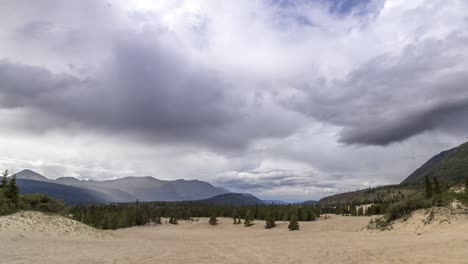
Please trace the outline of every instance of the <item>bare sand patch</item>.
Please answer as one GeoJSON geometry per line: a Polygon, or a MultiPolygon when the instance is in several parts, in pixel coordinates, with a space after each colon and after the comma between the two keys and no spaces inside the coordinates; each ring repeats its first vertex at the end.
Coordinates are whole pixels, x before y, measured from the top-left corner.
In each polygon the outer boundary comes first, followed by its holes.
{"type": "Polygon", "coordinates": [[[455,231],[453,230],[456,225],[456,231],[468,234],[468,214],[458,213],[453,213],[449,208],[435,207],[437,208],[422,209],[412,212],[408,218],[403,218],[398,220],[392,225],[392,229],[390,231],[398,232],[421,233],[433,232],[439,234],[455,231]]]}
{"type": "Polygon", "coordinates": [[[287,222],[277,222],[277,227],[269,230],[263,229],[264,221],[255,221],[255,225],[247,228],[242,225],[233,225],[231,219],[219,219],[219,225],[209,226],[207,218],[202,218],[197,222],[180,221],[178,226],[166,224],[155,226],[134,227],[109,232],[113,237],[101,239],[90,236],[73,238],[49,237],[38,238],[26,236],[18,241],[0,231],[0,248],[2,252],[0,262],[5,263],[176,263],[426,263],[467,263],[468,255],[468,238],[463,226],[455,223],[447,226],[442,235],[437,232],[429,232],[419,235],[409,232],[360,232],[369,223],[370,217],[347,217],[331,215],[331,219],[312,222],[300,222],[301,230],[291,232],[287,230],[287,222]]]}

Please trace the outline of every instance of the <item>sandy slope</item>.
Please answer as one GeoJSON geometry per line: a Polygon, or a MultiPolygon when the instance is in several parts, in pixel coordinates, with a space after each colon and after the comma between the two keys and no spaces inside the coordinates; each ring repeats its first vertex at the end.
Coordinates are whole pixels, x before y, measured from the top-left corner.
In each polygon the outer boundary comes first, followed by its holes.
{"type": "MultiPolygon", "coordinates": [[[[418,235],[403,228],[388,232],[375,232],[361,231],[369,221],[369,217],[344,217],[332,215],[332,219],[305,223],[301,223],[301,231],[291,232],[287,231],[287,223],[279,222],[277,228],[270,230],[264,230],[262,221],[247,229],[241,225],[232,225],[231,219],[220,219],[220,224],[214,227],[207,225],[207,218],[190,224],[181,220],[178,226],[169,225],[137,227],[109,232],[112,236],[104,238],[100,231],[91,230],[101,235],[80,235],[79,231],[70,231],[67,235],[57,236],[57,231],[51,236],[45,234],[54,232],[41,233],[38,228],[21,230],[22,224],[0,229],[0,246],[1,254],[0,263],[170,263],[391,263],[468,263],[468,238],[464,223],[452,223],[441,228],[418,235]]],[[[4,227],[5,217],[1,217],[0,224],[4,227]]],[[[37,227],[48,223],[35,223],[37,227]]],[[[76,222],[72,225],[82,226],[76,222]]]]}

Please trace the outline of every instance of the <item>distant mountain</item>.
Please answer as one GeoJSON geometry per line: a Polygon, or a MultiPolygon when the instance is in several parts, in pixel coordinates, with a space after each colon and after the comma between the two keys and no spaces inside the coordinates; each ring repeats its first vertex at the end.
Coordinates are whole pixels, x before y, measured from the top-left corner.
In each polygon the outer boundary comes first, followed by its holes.
{"type": "Polygon", "coordinates": [[[268,204],[281,205],[289,204],[291,203],[279,200],[263,200],[264,204],[268,204]]]}
{"type": "Polygon", "coordinates": [[[49,182],[25,179],[17,179],[17,184],[21,193],[41,193],[46,194],[51,197],[62,200],[68,204],[78,204],[101,203],[106,203],[105,195],[91,190],[71,186],[67,186],[60,184],[53,183],[49,182]]]}
{"type": "Polygon", "coordinates": [[[195,201],[197,202],[206,204],[221,205],[247,205],[264,204],[264,202],[258,198],[250,194],[242,193],[225,193],[227,194],[223,194],[212,197],[207,199],[195,201]]]}
{"type": "Polygon", "coordinates": [[[223,187],[217,186],[215,187],[217,188],[221,191],[225,193],[230,193],[232,192],[227,189],[223,187]]]}
{"type": "Polygon", "coordinates": [[[23,170],[15,174],[18,179],[23,179],[41,181],[48,181],[48,179],[42,175],[31,170],[25,169],[27,170],[23,170]]]}
{"type": "Polygon", "coordinates": [[[302,202],[302,204],[315,204],[319,203],[319,201],[313,200],[310,200],[302,202]]]}
{"type": "MultiPolygon", "coordinates": [[[[130,202],[138,199],[141,201],[172,201],[201,200],[225,193],[227,192],[206,182],[195,180],[183,180],[167,181],[161,180],[151,177],[128,177],[111,180],[100,181],[88,180],[81,180],[71,177],[62,177],[55,180],[51,180],[39,174],[29,170],[25,170],[16,174],[18,179],[31,180],[46,183],[53,183],[58,185],[82,189],[99,196],[99,201],[112,202],[130,202]]],[[[46,186],[37,184],[27,188],[27,192],[32,192],[39,193],[40,191],[32,188],[46,186]]],[[[53,192],[49,191],[50,196],[54,197],[53,192]]]]}
{"type": "Polygon", "coordinates": [[[454,184],[465,180],[468,176],[468,143],[465,143],[457,147],[440,153],[431,158],[424,164],[405,179],[401,184],[420,184],[424,183],[426,175],[431,178],[436,177],[440,182],[448,184],[454,184]]]}

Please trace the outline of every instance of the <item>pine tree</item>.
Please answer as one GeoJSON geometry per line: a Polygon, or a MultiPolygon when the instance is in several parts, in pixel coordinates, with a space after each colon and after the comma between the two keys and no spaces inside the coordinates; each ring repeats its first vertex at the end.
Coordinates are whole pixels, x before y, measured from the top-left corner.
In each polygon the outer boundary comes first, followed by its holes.
{"type": "Polygon", "coordinates": [[[6,190],[6,197],[16,206],[18,205],[19,201],[19,190],[16,184],[16,175],[13,175],[8,184],[6,190]]]}
{"type": "Polygon", "coordinates": [[[266,219],[265,229],[269,229],[275,227],[276,225],[275,221],[272,216],[267,216],[266,219]]]}
{"type": "Polygon", "coordinates": [[[8,175],[8,170],[5,170],[3,173],[1,182],[0,183],[0,189],[3,189],[7,187],[8,183],[7,177],[8,175]]]}
{"type": "Polygon", "coordinates": [[[249,226],[253,225],[254,218],[253,220],[252,214],[250,210],[249,209],[246,213],[246,214],[244,218],[244,225],[245,227],[249,227],[249,226]]]}
{"type": "Polygon", "coordinates": [[[299,230],[299,224],[297,220],[295,215],[293,214],[290,219],[289,223],[288,228],[290,231],[299,230]]]}
{"type": "Polygon", "coordinates": [[[363,216],[364,214],[363,208],[364,207],[360,206],[357,211],[357,215],[359,216],[363,216]]]}
{"type": "Polygon", "coordinates": [[[212,225],[216,225],[217,223],[217,218],[215,213],[212,213],[209,220],[209,224],[212,225]]]}
{"type": "Polygon", "coordinates": [[[434,195],[433,194],[432,184],[428,176],[426,174],[425,181],[425,188],[426,198],[430,198],[434,195]]]}
{"type": "Polygon", "coordinates": [[[242,222],[241,218],[240,217],[237,219],[237,223],[235,224],[241,224],[242,222]]]}
{"type": "Polygon", "coordinates": [[[233,220],[233,224],[237,224],[236,219],[237,221],[237,211],[234,209],[231,216],[233,220]]]}
{"type": "Polygon", "coordinates": [[[465,182],[465,189],[463,193],[460,193],[459,198],[461,201],[465,206],[465,208],[468,208],[468,177],[465,182]]]}
{"type": "Polygon", "coordinates": [[[434,177],[434,193],[437,194],[441,194],[441,191],[438,180],[437,181],[437,177],[434,177]]]}

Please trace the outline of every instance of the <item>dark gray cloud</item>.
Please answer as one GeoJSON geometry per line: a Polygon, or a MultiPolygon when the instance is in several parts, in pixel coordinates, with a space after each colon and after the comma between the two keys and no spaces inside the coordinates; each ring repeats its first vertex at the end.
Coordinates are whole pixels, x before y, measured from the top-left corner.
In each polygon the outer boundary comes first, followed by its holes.
{"type": "Polygon", "coordinates": [[[41,123],[33,126],[34,130],[38,128],[49,129],[57,122],[71,127],[82,126],[107,132],[129,134],[151,141],[160,141],[169,140],[173,143],[180,142],[199,143],[216,147],[233,148],[243,147],[255,138],[283,136],[294,131],[296,121],[278,118],[276,124],[269,123],[267,119],[273,114],[271,109],[262,109],[261,100],[252,104],[245,98],[234,92],[236,88],[235,84],[220,79],[216,71],[194,65],[171,50],[150,39],[158,39],[159,35],[150,33],[146,34],[127,32],[113,42],[111,58],[102,65],[100,70],[84,79],[65,74],[55,74],[42,67],[24,65],[5,60],[0,62],[0,79],[2,83],[0,90],[1,108],[20,108],[32,110],[38,116],[44,115],[48,117],[49,122],[39,119],[41,123]],[[278,124],[287,124],[292,126],[278,126],[278,124]]]}
{"type": "Polygon", "coordinates": [[[424,40],[419,43],[409,46],[398,55],[382,55],[368,62],[349,74],[344,80],[328,82],[320,82],[302,87],[300,93],[306,97],[295,97],[293,105],[296,109],[322,121],[328,122],[343,128],[340,135],[340,141],[347,144],[384,145],[404,140],[427,131],[438,130],[448,130],[462,132],[468,130],[468,87],[468,66],[467,62],[468,52],[468,39],[462,35],[454,34],[443,40],[424,40]]]}

